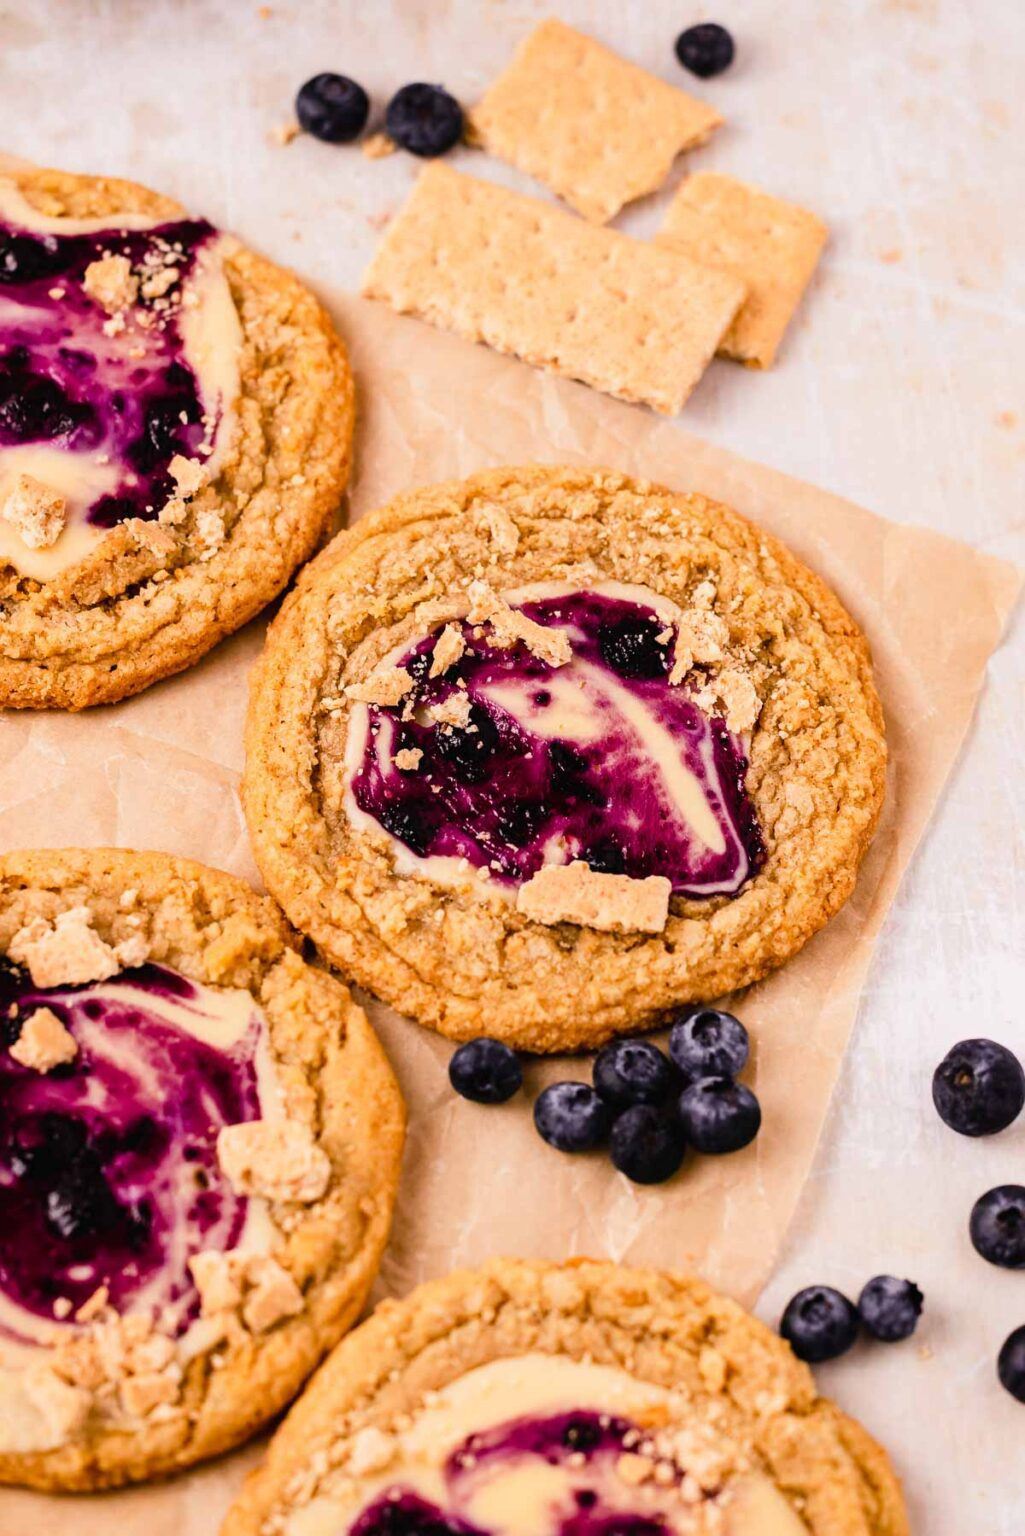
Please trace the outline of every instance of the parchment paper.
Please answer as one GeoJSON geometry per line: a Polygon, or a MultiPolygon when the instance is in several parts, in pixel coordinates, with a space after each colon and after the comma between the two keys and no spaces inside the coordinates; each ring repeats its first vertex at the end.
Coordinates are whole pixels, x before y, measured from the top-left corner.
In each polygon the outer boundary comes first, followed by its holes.
{"type": "MultiPolygon", "coordinates": [[[[536,1063],[527,1068],[527,1095],[504,1107],[483,1109],[455,1098],[446,1082],[449,1045],[373,1002],[367,1004],[401,1080],[410,1110],[409,1145],[394,1231],[377,1294],[401,1294],[423,1279],[501,1252],[557,1258],[584,1253],[693,1269],[746,1304],[753,1302],[773,1265],[811,1163],[880,925],[967,732],[988,657],[997,644],[1021,581],[1013,568],[922,528],[894,525],[840,499],[695,439],[673,424],[349,297],[325,295],[352,350],[361,389],[357,464],[349,510],[353,519],[403,488],[497,464],[533,461],[597,463],[721,498],[780,536],[835,588],[870,637],[888,724],[891,761],[886,809],[852,901],[793,962],[736,1002],[755,1039],[753,1082],[764,1108],[764,1129],[753,1147],[729,1158],[694,1161],[667,1187],[643,1190],[614,1173],[603,1158],[567,1159],[543,1145],[534,1133],[526,1099],[556,1076],[587,1076],[588,1060],[536,1063]]],[[[0,722],[0,847],[116,844],[169,850],[232,870],[258,882],[237,797],[248,670],[262,644],[262,620],[221,646],[198,667],[125,703],[77,717],[9,715],[0,722]]],[[[207,1536],[259,1452],[252,1448],[163,1486],[82,1500],[0,1491],[0,1536],[125,1536],[207,1536]]]]}

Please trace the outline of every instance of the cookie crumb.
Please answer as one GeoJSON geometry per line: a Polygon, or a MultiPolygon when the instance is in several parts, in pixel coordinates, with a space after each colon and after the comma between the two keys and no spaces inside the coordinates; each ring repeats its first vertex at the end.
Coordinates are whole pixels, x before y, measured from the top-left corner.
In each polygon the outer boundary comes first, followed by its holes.
{"type": "Polygon", "coordinates": [[[628,876],[592,871],[584,861],[575,860],[567,866],[545,866],[518,889],[516,909],[530,919],[547,925],[568,922],[602,931],[662,933],[668,918],[668,905],[672,887],[669,878],[656,875],[637,880],[628,876]]]}
{"type": "Polygon", "coordinates": [[[141,280],[140,291],[145,299],[154,299],[162,297],[178,282],[180,273],[175,265],[164,265],[149,273],[141,280]]]}
{"type": "Polygon", "coordinates": [[[746,733],[755,725],[761,710],[761,703],[751,678],[736,668],[724,668],[694,695],[694,703],[707,714],[714,717],[721,715],[730,731],[736,734],[746,733]]]}
{"type": "Polygon", "coordinates": [[[466,649],[464,640],[459,626],[454,624],[447,624],[435,644],[429,675],[432,679],[445,674],[462,656],[466,649]]]}
{"type": "Polygon", "coordinates": [[[119,1398],[124,1411],[132,1417],[144,1418],[159,1406],[176,1402],[180,1392],[180,1380],[176,1367],[158,1372],[147,1372],[130,1375],[120,1383],[119,1398]]]}
{"type": "Polygon", "coordinates": [[[205,1250],[191,1256],[187,1263],[200,1296],[201,1315],[207,1316],[239,1306],[243,1297],[238,1276],[238,1262],[234,1255],[218,1250],[205,1250]]]}
{"type": "Polygon", "coordinates": [[[383,1471],[394,1459],[397,1449],[395,1440],[372,1424],[361,1429],[353,1436],[347,1462],[347,1471],[355,1477],[383,1471]]]}
{"type": "Polygon", "coordinates": [[[55,1067],[73,1060],[78,1051],[77,1042],[58,1016],[47,1006],[36,1010],[26,1019],[18,1039],[10,1046],[10,1055],[15,1061],[29,1069],[45,1074],[55,1067]]]}
{"type": "Polygon", "coordinates": [[[187,458],[180,454],[175,454],[169,462],[168,471],[175,483],[178,495],[186,499],[192,496],[207,482],[207,469],[199,460],[187,458]]]}
{"type": "Polygon", "coordinates": [[[652,1461],[647,1457],[631,1451],[626,1451],[618,1457],[615,1466],[615,1471],[618,1478],[630,1487],[638,1487],[652,1478],[655,1469],[652,1461]]]}
{"type": "Polygon", "coordinates": [[[308,1204],[320,1199],[326,1191],[331,1175],[331,1161],[306,1126],[291,1120],[271,1121],[255,1120],[221,1128],[217,1140],[217,1153],[221,1170],[239,1194],[263,1196],[271,1200],[294,1201],[308,1204]]]}
{"type": "Polygon", "coordinates": [[[403,771],[414,771],[418,768],[423,756],[422,750],[418,748],[402,748],[394,754],[394,761],[397,768],[403,771]]]}
{"type": "Polygon", "coordinates": [[[404,667],[389,667],[374,671],[367,678],[345,686],[344,693],[353,701],[385,707],[392,707],[400,703],[413,686],[414,679],[404,667]]]}
{"type": "Polygon", "coordinates": [[[122,255],[107,255],[92,262],[86,267],[83,279],[83,286],[87,294],[111,317],[118,315],[136,302],[139,290],[139,279],[133,274],[130,260],[122,255]]]}
{"type": "Polygon", "coordinates": [[[105,1284],[99,1286],[75,1312],[75,1321],[81,1324],[88,1322],[101,1315],[109,1304],[109,1289],[105,1284]]]}
{"type": "Polygon", "coordinates": [[[66,501],[62,495],[31,475],[20,473],[0,508],[0,515],[15,528],[25,545],[32,549],[47,548],[56,543],[64,529],[67,515],[66,501]]]}

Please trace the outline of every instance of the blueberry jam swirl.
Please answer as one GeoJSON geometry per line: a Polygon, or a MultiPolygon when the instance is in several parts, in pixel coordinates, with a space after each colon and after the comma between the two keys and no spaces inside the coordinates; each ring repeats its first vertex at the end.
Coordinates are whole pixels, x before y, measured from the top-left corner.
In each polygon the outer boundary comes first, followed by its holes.
{"type": "Polygon", "coordinates": [[[77,456],[93,481],[104,481],[107,487],[82,508],[85,521],[103,530],[130,518],[153,519],[175,491],[167,468],[175,454],[191,459],[209,455],[217,423],[209,413],[218,403],[204,401],[200,382],[187,356],[184,321],[189,315],[188,285],[202,253],[218,236],[206,221],[182,219],[143,229],[112,227],[87,234],[26,230],[7,220],[0,223],[0,468],[22,469],[13,450],[41,447],[77,456]],[[84,287],[86,269],[109,254],[127,258],[140,285],[135,303],[112,319],[84,287]],[[174,272],[174,282],[162,293],[155,273],[174,272]]]}
{"type": "Polygon", "coordinates": [[[353,710],[348,758],[355,815],[370,816],[418,860],[464,860],[501,885],[523,884],[545,864],[583,860],[595,871],[632,876],[667,875],[675,895],[734,894],[765,859],[754,806],[745,791],[747,763],[743,741],[697,707],[686,687],[670,683],[674,624],[654,606],[602,590],[531,596],[514,606],[535,623],[568,633],[573,652],[568,663],[554,668],[520,642],[503,648],[491,642],[487,626],[459,625],[465,649],[455,665],[438,677],[429,676],[440,629],[394,659],[415,681],[399,705],[353,710]],[[433,718],[432,709],[466,698],[464,725],[433,718]]]}
{"type": "Polygon", "coordinates": [[[80,1307],[103,1284],[119,1312],[132,1304],[171,1309],[183,1328],[197,1309],[187,1258],[200,1250],[236,1246],[245,1221],[247,1201],[232,1190],[219,1171],[215,1144],[220,1127],[260,1117],[255,1055],[262,1027],[255,1009],[237,1014],[241,1024],[234,1043],[224,1050],[200,1038],[220,1006],[214,993],[171,970],[149,964],[123,973],[110,983],[39,990],[21,968],[0,960],[0,1287],[8,1320],[11,1306],[48,1322],[80,1307]],[[79,1047],[73,1060],[44,1074],[20,1065],[10,1053],[28,1016],[44,1006],[56,1014],[79,1047]]]}
{"type": "MultiPolygon", "coordinates": [[[[560,1469],[559,1491],[550,1497],[545,1526],[530,1526],[537,1536],[668,1536],[678,1527],[661,1516],[673,1507],[681,1511],[679,1488],[684,1471],[667,1461],[655,1498],[642,1499],[615,1472],[617,1460],[643,1436],[628,1420],[583,1409],[537,1418],[517,1418],[469,1438],[450,1455],[444,1467],[445,1504],[437,1503],[400,1484],[388,1487],[347,1528],[346,1536],[490,1536],[490,1529],[468,1513],[488,1482],[534,1463],[560,1469]],[[648,1509],[630,1507],[648,1503],[648,1509]]],[[[510,1529],[519,1529],[509,1502],[510,1529]]]]}

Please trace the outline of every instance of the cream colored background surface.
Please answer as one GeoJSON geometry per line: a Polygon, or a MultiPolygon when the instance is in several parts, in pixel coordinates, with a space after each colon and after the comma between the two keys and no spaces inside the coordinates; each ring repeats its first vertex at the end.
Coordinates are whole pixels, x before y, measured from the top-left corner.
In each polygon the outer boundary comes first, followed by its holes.
{"type": "MultiPolygon", "coordinates": [[[[751,0],[713,12],[733,25],[742,53],[731,75],[697,89],[724,109],[730,124],[693,163],[733,171],[816,206],[837,232],[822,273],[776,371],[762,378],[716,363],[683,418],[688,430],[843,493],[900,522],[921,522],[1002,555],[1022,558],[1022,329],[1020,192],[1013,174],[1022,139],[1020,83],[1025,41],[1023,12],[1008,4],[791,3],[751,0]]],[[[943,1131],[928,1106],[928,1071],[947,1045],[963,1033],[992,1032],[1025,1052],[1020,1003],[1023,881],[1020,851],[1021,623],[995,661],[974,731],[936,822],[891,912],[815,1171],[761,1310],[770,1321],[796,1286],[821,1278],[853,1290],[879,1268],[912,1274],[929,1293],[928,1361],[913,1348],[859,1350],[822,1374],[823,1383],[891,1445],[908,1483],[916,1528],[927,1536],[1018,1536],[1025,1522],[1025,1414],[996,1388],[992,1363],[1001,1338],[1025,1317],[1025,1277],[993,1272],[972,1254],[963,1230],[972,1199],[994,1181],[1025,1177],[1025,1125],[987,1146],[962,1143],[943,1131]]],[[[415,169],[405,157],[369,163],[354,151],[301,141],[283,150],[267,143],[268,130],[287,117],[292,89],[317,68],[347,69],[379,96],[409,78],[439,79],[470,100],[542,9],[520,4],[292,4],[261,19],[252,5],[50,3],[0,9],[0,126],[7,149],[71,168],[128,173],[172,192],[327,287],[354,287],[385,216],[402,198],[415,169]]],[[[92,782],[76,781],[86,823],[124,802],[118,781],[152,776],[152,804],[196,814],[194,760],[215,745],[160,702],[159,690],[138,705],[169,750],[159,773],[142,764],[128,720],[115,727],[92,782]]],[[[608,3],[557,8],[668,79],[678,79],[670,40],[691,14],[657,3],[628,8],[608,3]]],[[[35,742],[32,769],[49,759],[32,802],[13,792],[25,739],[19,724],[0,743],[0,812],[4,845],[47,840],[48,792],[66,778],[59,729],[35,742]]],[[[230,792],[235,761],[214,751],[221,768],[209,780],[210,841],[245,869],[244,836],[230,792]]],[[[212,1530],[214,1477],[200,1476],[176,1500],[172,1530],[212,1530]]],[[[882,546],[879,573],[896,613],[916,609],[915,562],[888,563],[882,546]]],[[[46,1518],[40,1505],[0,1493],[0,1534],[15,1536],[46,1518]]],[[[163,818],[130,812],[116,827],[119,842],[160,845],[163,818]]],[[[956,591],[948,613],[922,613],[943,648],[958,639],[956,591]]],[[[551,436],[565,441],[560,402],[588,396],[568,385],[547,393],[551,436]]],[[[655,228],[666,193],[620,221],[637,234],[655,228]]],[[[111,1506],[74,1520],[83,1536],[108,1527],[111,1506]]],[[[906,727],[942,733],[943,700],[906,727]]],[[[482,1184],[495,1151],[482,1117],[479,1151],[482,1184]]],[[[233,676],[230,646],[207,666],[210,679],[233,676]]],[[[619,463],[615,441],[595,432],[593,454],[619,463]]],[[[513,182],[513,173],[473,156],[472,169],[513,182]]],[[[516,407],[480,394],[480,414],[516,407]]],[[[156,1529],[125,1507],[126,1529],[156,1529]]],[[[428,415],[419,417],[424,434],[445,429],[428,415]]],[[[806,1070],[795,1061],[796,1097],[806,1070]]],[[[491,422],[501,442],[510,423],[491,422]]]]}

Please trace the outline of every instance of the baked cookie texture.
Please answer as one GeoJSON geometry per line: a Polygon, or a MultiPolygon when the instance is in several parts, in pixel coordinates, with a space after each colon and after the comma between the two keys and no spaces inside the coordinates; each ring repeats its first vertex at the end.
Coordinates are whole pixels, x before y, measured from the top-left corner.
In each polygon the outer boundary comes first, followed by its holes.
{"type": "MultiPolygon", "coordinates": [[[[199,1285],[203,1309],[190,1350],[176,1361],[158,1316],[149,1330],[131,1306],[120,1316],[98,1298],[90,1321],[41,1355],[46,1409],[70,1422],[65,1440],[46,1450],[0,1454],[0,1481],[48,1490],[96,1490],[165,1475],[222,1452],[251,1436],[292,1399],[309,1372],[360,1316],[389,1232],[404,1138],[404,1107],[387,1059],[362,1010],[334,977],[303,962],[295,935],[272,902],[235,877],[171,855],[100,849],[10,853],[0,858],[0,962],[10,949],[24,958],[25,934],[52,929],[57,916],[78,909],[74,964],[94,945],[108,945],[124,964],[165,966],[206,987],[247,989],[266,1021],[276,1094],[302,1158],[289,1165],[294,1147],[279,1139],[262,1168],[272,1187],[266,1206],[271,1246],[257,1251],[258,1271],[229,1275],[214,1259],[199,1285]],[[173,1390],[154,1388],[154,1377],[173,1381],[173,1390]]],[[[0,1370],[0,1428],[3,1423],[8,1372],[0,1370]]],[[[241,1165],[231,1173],[243,1189],[253,1170],[241,1165]]],[[[32,978],[39,982],[37,947],[32,978]]],[[[246,1162],[232,1146],[234,1164],[246,1162]]]]}
{"type": "MultiPolygon", "coordinates": [[[[887,1455],[864,1429],[816,1391],[812,1374],[768,1328],[697,1279],[587,1260],[558,1264],[497,1259],[478,1271],[457,1273],[419,1288],[403,1302],[386,1302],[328,1358],[273,1439],[264,1464],[251,1476],[222,1528],[222,1536],[270,1536],[285,1529],[289,1516],[326,1492],[344,1492],[376,1463],[388,1471],[387,1441],[455,1380],[490,1362],[539,1354],[621,1369],[635,1379],[674,1393],[693,1445],[717,1457],[709,1481],[713,1490],[742,1466],[767,1478],[801,1520],[793,1525],[811,1536],[906,1536],[909,1526],[902,1494],[887,1455]]],[[[791,1523],[736,1526],[727,1520],[726,1531],[791,1530],[791,1523]]]]}
{"type": "Polygon", "coordinates": [[[275,620],[252,680],[243,794],[250,835],[265,882],[290,917],[341,970],[404,1013],[455,1039],[487,1033],[534,1052],[594,1047],[618,1032],[650,1026],[679,1004],[716,998],[759,979],[792,956],[846,902],[881,811],[886,759],[883,720],[865,640],[833,593],[777,541],[723,505],[602,470],[528,467],[494,470],[401,496],[339,537],[308,567],[275,620]],[[664,930],[654,936],[531,921],[516,907],[397,870],[387,841],[356,830],[346,813],[344,755],[353,695],[386,654],[432,629],[437,613],[481,578],[498,592],[535,581],[640,583],[687,609],[696,592],[715,591],[714,613],[727,628],[734,688],[753,705],[747,783],[765,847],[764,864],[734,897],[673,898],[664,930]]]}
{"type": "MultiPolygon", "coordinates": [[[[190,498],[188,516],[175,524],[134,520],[114,527],[93,552],[42,584],[0,562],[0,707],[77,709],[121,699],[193,664],[219,640],[242,626],[276,596],[329,531],[348,479],[354,418],[354,385],[345,350],[320,303],[293,275],[232,241],[225,252],[224,269],[241,326],[240,389],[233,436],[211,482],[190,498]],[[212,555],[203,540],[212,519],[224,534],[212,555]]],[[[27,201],[47,215],[78,218],[137,213],[162,221],[183,217],[177,202],[128,181],[47,170],[14,173],[10,178],[27,201]]]]}

